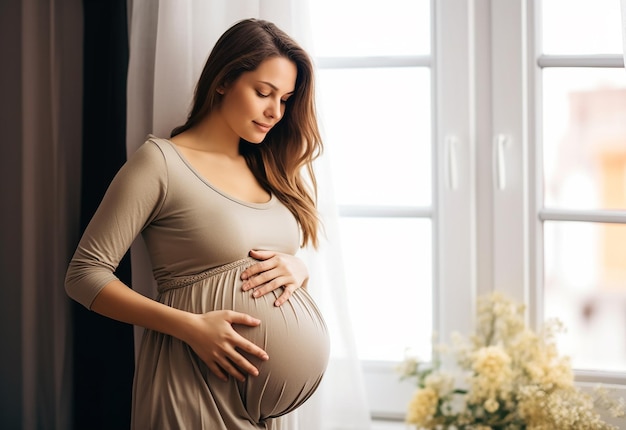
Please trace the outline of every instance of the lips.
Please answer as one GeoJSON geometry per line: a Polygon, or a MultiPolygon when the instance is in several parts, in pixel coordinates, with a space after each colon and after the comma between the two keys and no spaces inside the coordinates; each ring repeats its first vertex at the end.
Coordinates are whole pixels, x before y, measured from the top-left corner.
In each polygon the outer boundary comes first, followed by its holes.
{"type": "Polygon", "coordinates": [[[254,124],[262,131],[267,133],[272,127],[271,125],[266,124],[253,121],[254,124]]]}

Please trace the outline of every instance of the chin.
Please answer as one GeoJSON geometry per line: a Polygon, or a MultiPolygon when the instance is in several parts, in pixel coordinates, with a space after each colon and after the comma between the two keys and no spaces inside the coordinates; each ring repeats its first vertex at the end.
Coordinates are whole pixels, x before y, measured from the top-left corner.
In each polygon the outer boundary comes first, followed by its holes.
{"type": "Polygon", "coordinates": [[[262,136],[264,137],[250,139],[242,138],[245,142],[254,145],[258,145],[263,143],[265,139],[265,136],[262,136]]]}

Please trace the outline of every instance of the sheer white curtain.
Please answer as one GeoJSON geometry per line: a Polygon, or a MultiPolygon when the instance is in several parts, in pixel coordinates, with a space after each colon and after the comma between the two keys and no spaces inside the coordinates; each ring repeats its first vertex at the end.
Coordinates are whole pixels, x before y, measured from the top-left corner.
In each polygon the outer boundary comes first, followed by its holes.
{"type": "MultiPolygon", "coordinates": [[[[292,36],[310,52],[311,44],[306,0],[158,0],[135,0],[130,2],[130,53],[128,83],[127,145],[129,154],[135,151],[149,133],[165,137],[169,136],[171,129],[184,122],[190,105],[196,80],[215,41],[226,29],[240,19],[252,17],[266,19],[273,22],[292,36]]],[[[331,335],[331,358],[327,374],[320,388],[308,402],[291,416],[289,430],[366,430],[370,428],[369,411],[365,395],[364,385],[347,312],[347,300],[337,235],[337,215],[332,195],[331,179],[327,161],[323,156],[316,165],[320,188],[320,205],[325,227],[325,239],[318,251],[302,250],[301,257],[307,261],[312,278],[309,287],[326,318],[331,335]]],[[[132,247],[133,287],[149,296],[154,296],[154,287],[143,243],[139,239],[132,247]]]]}

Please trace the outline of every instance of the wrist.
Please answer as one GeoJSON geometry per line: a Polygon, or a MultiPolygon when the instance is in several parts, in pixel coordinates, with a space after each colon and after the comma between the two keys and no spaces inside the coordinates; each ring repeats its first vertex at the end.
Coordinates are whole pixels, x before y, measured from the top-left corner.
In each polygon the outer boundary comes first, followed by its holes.
{"type": "Polygon", "coordinates": [[[176,310],[179,314],[177,318],[177,322],[172,327],[172,331],[171,335],[175,337],[188,344],[192,342],[192,338],[193,334],[197,332],[196,328],[199,321],[200,314],[196,314],[191,312],[180,310],[176,310]]]}

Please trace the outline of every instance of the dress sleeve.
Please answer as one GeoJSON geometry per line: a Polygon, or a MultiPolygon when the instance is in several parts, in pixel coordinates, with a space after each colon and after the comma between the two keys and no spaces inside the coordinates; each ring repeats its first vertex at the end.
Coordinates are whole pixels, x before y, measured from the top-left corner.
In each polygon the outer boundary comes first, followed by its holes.
{"type": "Polygon", "coordinates": [[[163,204],[167,191],[167,170],[164,155],[155,142],[147,141],[129,159],[115,176],[97,210],[83,234],[76,251],[69,265],[65,280],[65,288],[68,296],[90,309],[92,302],[104,286],[117,278],[114,273],[123,257],[138,234],[151,222],[156,218],[163,204]]]}

